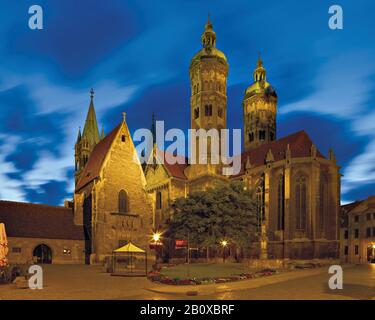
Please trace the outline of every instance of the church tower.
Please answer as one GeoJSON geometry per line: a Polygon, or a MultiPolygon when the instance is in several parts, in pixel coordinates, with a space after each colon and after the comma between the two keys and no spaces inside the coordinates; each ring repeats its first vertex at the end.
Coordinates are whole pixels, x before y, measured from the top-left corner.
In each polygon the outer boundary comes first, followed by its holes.
{"type": "Polygon", "coordinates": [[[260,56],[259,57],[256,68],[254,71],[253,76],[254,80],[253,84],[246,89],[243,104],[244,126],[244,144],[245,152],[266,143],[276,140],[276,125],[277,103],[277,95],[274,89],[266,80],[266,71],[260,56]]]}
{"type": "MultiPolygon", "coordinates": [[[[77,140],[75,146],[75,183],[77,184],[83,170],[93,149],[100,140],[98,125],[93,101],[94,95],[94,91],[95,90],[91,89],[90,94],[90,103],[89,108],[86,119],[84,129],[81,135],[81,129],[79,129],[77,140]]],[[[104,137],[104,132],[102,128],[101,136],[104,137]]]]}
{"type": "MultiPolygon", "coordinates": [[[[191,97],[190,101],[191,109],[191,129],[203,129],[207,130],[212,129],[216,129],[220,130],[226,128],[227,106],[227,77],[229,68],[225,54],[216,48],[216,34],[213,29],[213,26],[208,16],[208,20],[205,26],[205,30],[201,37],[201,40],[203,48],[192,58],[189,71],[190,71],[191,97]]],[[[208,138],[208,158],[210,158],[210,141],[208,138]]],[[[196,159],[201,158],[198,154],[198,141],[196,141],[196,148],[197,155],[196,159]]]]}

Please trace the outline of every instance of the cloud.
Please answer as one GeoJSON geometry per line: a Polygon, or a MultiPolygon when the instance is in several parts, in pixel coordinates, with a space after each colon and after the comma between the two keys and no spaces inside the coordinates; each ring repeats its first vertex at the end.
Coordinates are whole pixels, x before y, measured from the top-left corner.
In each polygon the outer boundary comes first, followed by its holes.
{"type": "Polygon", "coordinates": [[[342,180],[342,192],[344,196],[351,192],[355,189],[364,184],[368,185],[375,183],[375,113],[371,103],[372,93],[375,87],[375,82],[371,80],[375,72],[375,63],[372,58],[373,53],[365,52],[358,52],[354,53],[344,53],[330,60],[324,65],[320,69],[314,81],[314,85],[315,91],[303,99],[283,106],[279,109],[282,116],[294,112],[307,112],[330,116],[347,122],[350,126],[351,132],[342,135],[339,140],[353,139],[350,135],[359,137],[364,135],[370,141],[363,151],[352,159],[343,170],[344,176],[342,180]]]}
{"type": "MultiPolygon", "coordinates": [[[[24,76],[12,74],[10,84],[4,80],[0,82],[7,85],[0,85],[0,106],[2,110],[0,117],[1,155],[0,182],[2,186],[0,197],[13,200],[38,202],[42,200],[47,203],[56,204],[57,195],[60,191],[60,197],[65,197],[74,190],[74,174],[67,174],[73,170],[74,160],[74,146],[79,126],[83,126],[90,99],[88,89],[71,88],[66,86],[51,84],[42,75],[24,76]],[[48,197],[47,190],[54,190],[55,196],[48,197]],[[12,132],[11,137],[7,132],[12,132]]],[[[108,110],[129,101],[137,91],[137,86],[122,86],[114,81],[101,81],[96,83],[95,106],[98,116],[108,110]]],[[[4,79],[7,74],[2,74],[4,79]]]]}
{"type": "Polygon", "coordinates": [[[15,173],[19,172],[11,162],[5,161],[6,156],[10,153],[13,152],[16,147],[19,140],[17,137],[9,135],[0,134],[0,138],[1,142],[0,147],[0,199],[14,200],[23,201],[25,200],[25,194],[22,187],[22,182],[16,179],[9,178],[9,174],[15,173]]]}
{"type": "Polygon", "coordinates": [[[368,80],[375,73],[375,63],[373,60],[374,53],[357,53],[344,53],[333,58],[321,67],[313,83],[314,89],[313,93],[302,100],[289,104],[284,105],[279,111],[283,114],[298,111],[304,111],[315,112],[340,118],[357,117],[366,110],[366,102],[373,88],[373,84],[368,80]]]}

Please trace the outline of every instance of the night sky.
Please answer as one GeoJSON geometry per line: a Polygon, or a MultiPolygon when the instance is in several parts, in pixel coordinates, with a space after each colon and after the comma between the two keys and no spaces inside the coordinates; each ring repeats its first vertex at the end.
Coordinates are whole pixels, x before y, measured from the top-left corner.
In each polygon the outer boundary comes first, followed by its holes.
{"type": "Polygon", "coordinates": [[[0,199],[52,204],[62,204],[64,199],[71,198],[74,185],[74,146],[79,126],[83,127],[89,103],[89,89],[95,88],[95,106],[99,123],[107,133],[122,120],[122,111],[127,111],[127,122],[132,132],[137,129],[151,127],[151,115],[154,111],[158,120],[165,120],[167,127],[186,129],[189,125],[189,66],[191,57],[201,48],[200,38],[209,11],[217,36],[217,47],[226,54],[230,67],[228,82],[228,128],[242,128],[242,101],[244,90],[252,81],[252,74],[260,51],[267,73],[267,79],[276,89],[279,97],[278,112],[278,138],[304,128],[325,155],[332,146],[342,170],[342,201],[346,202],[367,197],[375,192],[375,34],[375,1],[331,1],[317,0],[296,1],[160,0],[127,1],[123,0],[90,1],[86,0],[43,1],[39,0],[27,1],[1,0],[0,21],[0,199]],[[328,7],[333,4],[340,4],[344,11],[344,30],[332,30],[328,28],[328,7]],[[28,26],[28,8],[34,4],[41,5],[44,11],[44,30],[31,30],[28,26]]]}

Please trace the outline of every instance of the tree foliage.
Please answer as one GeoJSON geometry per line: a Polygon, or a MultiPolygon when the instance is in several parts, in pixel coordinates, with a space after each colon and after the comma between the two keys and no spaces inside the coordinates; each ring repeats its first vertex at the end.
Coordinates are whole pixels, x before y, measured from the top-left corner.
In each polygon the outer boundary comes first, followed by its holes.
{"type": "Polygon", "coordinates": [[[256,201],[254,196],[254,192],[245,188],[243,182],[233,182],[229,184],[224,184],[214,189],[209,189],[205,191],[192,193],[186,198],[180,198],[175,200],[172,206],[174,213],[169,228],[169,232],[177,238],[186,239],[189,237],[190,243],[200,246],[208,247],[220,243],[221,240],[226,239],[231,243],[241,247],[247,243],[248,244],[256,237],[257,227],[256,201]]]}

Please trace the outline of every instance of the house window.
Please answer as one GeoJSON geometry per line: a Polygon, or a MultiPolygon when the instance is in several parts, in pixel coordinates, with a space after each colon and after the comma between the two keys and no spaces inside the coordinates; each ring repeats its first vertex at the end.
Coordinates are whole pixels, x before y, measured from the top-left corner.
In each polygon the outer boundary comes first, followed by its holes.
{"type": "Polygon", "coordinates": [[[344,239],[348,239],[349,235],[349,234],[348,230],[345,230],[344,235],[344,239]]]}
{"type": "Polygon", "coordinates": [[[369,221],[371,220],[371,213],[367,213],[366,217],[368,222],[369,221]]]}
{"type": "Polygon", "coordinates": [[[347,256],[348,254],[348,250],[349,252],[348,246],[345,246],[344,249],[344,255],[347,256]]]}
{"type": "Polygon", "coordinates": [[[371,238],[371,228],[367,228],[366,231],[366,236],[367,238],[371,238]]]}
{"type": "Polygon", "coordinates": [[[307,185],[305,176],[301,176],[297,178],[296,182],[295,191],[296,189],[295,196],[296,198],[295,203],[296,209],[295,207],[296,217],[296,229],[299,230],[303,230],[306,228],[307,214],[307,185]]]}
{"type": "Polygon", "coordinates": [[[285,190],[284,177],[282,174],[279,178],[278,183],[278,230],[284,230],[284,221],[285,203],[285,190]]]}
{"type": "Polygon", "coordinates": [[[355,229],[355,238],[358,239],[359,237],[359,229],[355,229]]]}
{"type": "Polygon", "coordinates": [[[275,134],[272,132],[270,132],[270,141],[274,141],[275,139],[275,134]]]}
{"type": "Polygon", "coordinates": [[[358,255],[359,253],[359,246],[357,245],[355,245],[355,255],[358,255]]]}
{"type": "Polygon", "coordinates": [[[326,176],[322,175],[321,177],[320,186],[320,196],[319,215],[319,225],[322,231],[323,229],[324,231],[325,222],[325,218],[327,215],[328,195],[328,182],[326,176]]]}
{"type": "Polygon", "coordinates": [[[355,215],[354,218],[354,222],[359,222],[359,215],[355,215]]]}
{"type": "Polygon", "coordinates": [[[121,141],[124,142],[126,141],[126,136],[124,135],[121,136],[121,141]]]}
{"type": "Polygon", "coordinates": [[[125,190],[121,190],[119,193],[118,198],[118,209],[119,213],[124,213],[128,212],[128,196],[126,191],[125,190]]]}
{"type": "Polygon", "coordinates": [[[162,195],[161,191],[158,191],[156,195],[156,209],[161,209],[162,207],[162,195]]]}
{"type": "Polygon", "coordinates": [[[212,106],[210,103],[209,105],[205,105],[205,116],[212,116],[212,106]]]}

